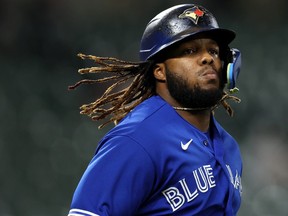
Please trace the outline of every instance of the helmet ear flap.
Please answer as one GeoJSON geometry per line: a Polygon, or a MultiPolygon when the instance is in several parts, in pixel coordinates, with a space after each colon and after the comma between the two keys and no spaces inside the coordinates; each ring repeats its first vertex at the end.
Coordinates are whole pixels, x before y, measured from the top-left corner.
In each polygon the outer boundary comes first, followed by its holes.
{"type": "Polygon", "coordinates": [[[238,49],[234,48],[231,48],[227,47],[224,56],[223,76],[227,89],[231,92],[237,91],[239,90],[236,86],[236,81],[239,75],[241,67],[241,53],[238,49]]]}

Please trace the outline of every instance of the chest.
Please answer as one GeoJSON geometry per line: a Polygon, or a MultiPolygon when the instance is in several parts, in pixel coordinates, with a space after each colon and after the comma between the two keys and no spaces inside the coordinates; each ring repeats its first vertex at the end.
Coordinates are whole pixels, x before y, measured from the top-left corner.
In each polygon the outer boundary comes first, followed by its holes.
{"type": "Polygon", "coordinates": [[[145,208],[150,210],[157,206],[163,209],[164,215],[175,213],[183,215],[213,215],[223,215],[224,210],[229,208],[236,212],[239,209],[241,197],[241,189],[242,191],[241,180],[242,164],[237,145],[233,140],[225,139],[218,137],[209,140],[206,136],[199,135],[192,132],[184,132],[182,133],[170,133],[170,137],[160,139],[154,144],[154,148],[151,154],[157,165],[157,177],[153,194],[147,203],[145,208]]]}

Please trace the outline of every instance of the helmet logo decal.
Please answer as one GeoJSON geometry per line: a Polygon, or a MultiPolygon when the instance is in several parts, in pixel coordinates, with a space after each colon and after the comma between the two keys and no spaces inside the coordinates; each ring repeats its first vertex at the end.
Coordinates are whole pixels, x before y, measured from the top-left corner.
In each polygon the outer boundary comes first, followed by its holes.
{"type": "Polygon", "coordinates": [[[204,15],[204,12],[201,10],[196,6],[193,7],[188,9],[187,9],[181,14],[177,17],[182,18],[188,18],[194,22],[196,24],[198,23],[198,19],[204,15]]]}

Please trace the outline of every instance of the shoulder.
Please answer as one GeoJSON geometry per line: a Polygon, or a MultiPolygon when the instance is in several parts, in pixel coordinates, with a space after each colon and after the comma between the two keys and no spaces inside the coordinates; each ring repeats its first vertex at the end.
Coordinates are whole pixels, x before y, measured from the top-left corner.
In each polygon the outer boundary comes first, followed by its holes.
{"type": "Polygon", "coordinates": [[[163,151],[163,145],[165,145],[173,139],[176,139],[179,135],[179,131],[175,130],[175,125],[183,125],[181,121],[183,121],[170,105],[165,102],[164,100],[157,96],[154,96],[145,101],[138,106],[131,112],[115,127],[103,137],[98,146],[96,154],[101,148],[115,148],[116,146],[120,146],[124,148],[129,149],[129,151],[135,151],[139,149],[146,152],[151,158],[155,158],[155,152],[163,151]]]}
{"type": "Polygon", "coordinates": [[[230,164],[238,164],[238,170],[241,170],[242,162],[241,154],[239,145],[238,144],[234,137],[232,137],[214,118],[214,124],[219,134],[221,144],[218,145],[221,145],[217,147],[222,148],[223,148],[224,153],[224,157],[227,163],[230,164]]]}
{"type": "Polygon", "coordinates": [[[138,139],[137,136],[143,136],[143,134],[152,134],[160,131],[161,127],[162,128],[166,126],[168,122],[175,121],[175,119],[179,118],[178,116],[171,106],[159,96],[153,96],[143,102],[139,105],[132,111],[115,127],[106,135],[111,136],[120,135],[127,136],[131,138],[138,139]],[[166,117],[169,116],[169,118],[166,117]]]}
{"type": "Polygon", "coordinates": [[[218,133],[221,141],[221,148],[223,148],[224,152],[226,158],[230,158],[232,160],[236,160],[237,158],[240,162],[241,160],[241,154],[239,145],[235,138],[229,133],[214,119],[214,124],[217,131],[216,133],[218,133]]]}
{"type": "Polygon", "coordinates": [[[213,123],[219,134],[224,142],[225,144],[225,141],[229,141],[229,143],[237,144],[237,142],[233,136],[225,129],[219,124],[217,120],[213,117],[213,123]]]}

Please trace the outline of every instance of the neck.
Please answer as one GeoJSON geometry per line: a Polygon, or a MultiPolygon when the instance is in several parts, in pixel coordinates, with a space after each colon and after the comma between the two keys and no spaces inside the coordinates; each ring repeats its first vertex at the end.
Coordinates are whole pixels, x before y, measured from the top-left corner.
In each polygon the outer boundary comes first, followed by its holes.
{"type": "Polygon", "coordinates": [[[166,83],[160,83],[158,82],[156,86],[156,91],[159,96],[160,96],[175,109],[178,114],[188,122],[200,130],[204,132],[208,131],[210,123],[211,108],[200,108],[202,109],[187,108],[181,107],[181,106],[170,94],[166,86],[165,87],[166,83]]]}
{"type": "Polygon", "coordinates": [[[174,108],[179,115],[191,124],[200,130],[204,132],[208,131],[210,124],[210,120],[211,112],[210,108],[206,109],[199,110],[191,110],[191,108],[187,108],[190,110],[180,109],[176,109],[174,108]]]}

